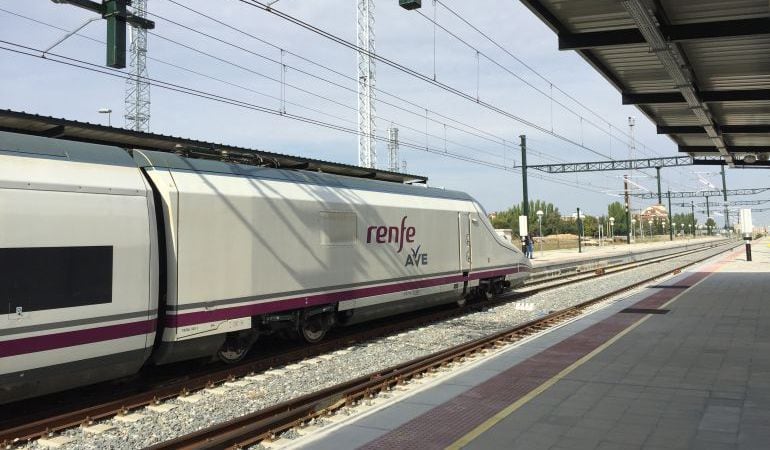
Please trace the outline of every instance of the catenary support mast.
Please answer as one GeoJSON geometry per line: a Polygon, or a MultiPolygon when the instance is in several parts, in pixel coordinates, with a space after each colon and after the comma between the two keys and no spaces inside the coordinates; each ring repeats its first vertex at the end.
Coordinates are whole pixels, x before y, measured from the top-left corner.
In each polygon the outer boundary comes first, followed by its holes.
{"type": "MultiPolygon", "coordinates": [[[[137,131],[149,131],[150,109],[150,86],[147,80],[146,56],[147,52],[147,29],[136,26],[130,26],[130,36],[131,40],[129,53],[130,57],[129,64],[129,70],[130,76],[126,82],[125,107],[125,127],[137,131]]],[[[146,19],[147,13],[147,0],[132,0],[131,11],[136,17],[146,19]]]]}
{"type": "Polygon", "coordinates": [[[358,113],[359,117],[358,126],[359,137],[358,156],[359,166],[372,168],[376,168],[375,113],[375,98],[374,91],[376,78],[375,73],[375,62],[371,55],[375,53],[374,14],[374,0],[358,0],[357,17],[357,45],[362,49],[358,53],[358,113]]]}

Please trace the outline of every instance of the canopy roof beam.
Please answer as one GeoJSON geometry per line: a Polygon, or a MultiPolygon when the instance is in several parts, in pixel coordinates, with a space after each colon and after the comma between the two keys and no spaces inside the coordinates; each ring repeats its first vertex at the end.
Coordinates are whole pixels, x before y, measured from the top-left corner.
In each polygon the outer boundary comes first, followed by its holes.
{"type": "MultiPolygon", "coordinates": [[[[682,24],[671,24],[661,27],[661,33],[667,41],[674,42],[707,39],[724,38],[770,34],[770,18],[752,18],[747,19],[716,21],[682,24]]],[[[640,44],[647,44],[645,38],[639,28],[625,28],[613,30],[574,33],[559,33],[558,42],[560,50],[577,50],[640,44]]]]}

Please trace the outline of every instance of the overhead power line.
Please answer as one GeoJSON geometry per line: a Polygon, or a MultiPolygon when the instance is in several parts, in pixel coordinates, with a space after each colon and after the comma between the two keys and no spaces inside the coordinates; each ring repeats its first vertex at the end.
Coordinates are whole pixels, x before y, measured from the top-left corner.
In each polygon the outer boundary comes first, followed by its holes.
{"type": "MultiPolygon", "coordinates": [[[[418,109],[414,111],[385,101],[381,97],[377,98],[377,102],[393,107],[418,117],[425,118],[423,114],[426,109],[430,112],[429,120],[430,122],[448,126],[458,131],[501,145],[506,146],[509,140],[500,136],[443,114],[400,96],[394,93],[375,86],[374,91],[418,109]],[[434,117],[442,119],[457,125],[453,125],[438,121],[434,117]],[[456,126],[465,127],[473,131],[462,129],[456,126]]],[[[357,78],[302,55],[283,48],[267,40],[238,28],[205,13],[173,0],[165,0],[179,7],[242,35],[266,45],[314,66],[356,83],[358,82],[357,78]]],[[[151,14],[155,17],[196,33],[278,64],[281,62],[265,56],[251,49],[247,49],[220,38],[212,36],[168,18],[155,14],[151,14]]],[[[286,67],[339,88],[354,92],[356,90],[306,71],[294,66],[286,64],[286,67]]]]}
{"type": "Polygon", "coordinates": [[[244,4],[264,11],[310,31],[331,41],[337,43],[354,51],[367,54],[375,60],[404,73],[483,107],[541,132],[555,137],[561,140],[605,158],[611,159],[610,157],[573,139],[555,132],[494,105],[476,98],[475,97],[456,88],[434,79],[411,68],[375,53],[368,52],[364,49],[349,41],[311,24],[267,5],[256,0],[237,0],[244,4]]]}
{"type": "MultiPolygon", "coordinates": [[[[355,135],[359,134],[356,129],[338,125],[295,114],[283,113],[278,109],[270,108],[192,88],[178,84],[152,78],[145,78],[145,82],[152,86],[163,89],[212,101],[288,118],[297,121],[355,135]]],[[[116,69],[106,68],[102,66],[75,58],[53,53],[48,53],[43,57],[43,50],[4,40],[0,40],[0,49],[20,55],[42,59],[46,61],[121,79],[127,80],[131,76],[116,69]]],[[[460,154],[419,144],[401,139],[400,145],[409,148],[487,167],[512,172],[520,172],[519,169],[470,157],[460,154]]],[[[594,192],[604,193],[580,184],[543,178],[546,181],[594,192]]],[[[374,136],[376,140],[387,142],[387,137],[374,136]]]]}
{"type": "MultiPolygon", "coordinates": [[[[304,116],[283,112],[279,109],[271,108],[224,96],[174,83],[148,77],[144,79],[149,85],[168,90],[205,99],[266,113],[355,135],[360,134],[356,129],[338,125],[304,116]]],[[[43,50],[4,40],[0,40],[0,49],[17,54],[33,57],[105,75],[128,80],[131,76],[118,70],[107,68],[83,60],[49,52],[43,55],[43,50]]],[[[402,139],[399,144],[406,147],[489,167],[513,172],[513,168],[500,164],[474,158],[468,156],[407,141],[402,139]]],[[[387,143],[388,137],[375,136],[372,138],[387,143]]]]}
{"type": "MultiPolygon", "coordinates": [[[[629,134],[624,132],[621,128],[612,125],[610,121],[561,88],[556,84],[524,61],[494,39],[485,33],[460,14],[440,0],[436,0],[436,3],[440,5],[445,9],[496,47],[502,51],[552,87],[586,111],[591,113],[595,117],[601,120],[607,125],[617,130],[626,137],[631,138],[629,134]]],[[[553,98],[549,94],[548,98],[553,98]]]]}
{"type": "MultiPolygon", "coordinates": [[[[454,16],[512,58],[525,67],[544,81],[578,105],[609,126],[609,131],[604,129],[562,103],[554,99],[552,93],[545,92],[506,67],[443,26],[437,23],[434,10],[434,19],[430,18],[418,10],[416,10],[423,18],[434,24],[434,31],[436,25],[452,37],[462,43],[475,52],[483,56],[492,63],[544,96],[571,112],[581,119],[581,127],[584,120],[601,132],[609,135],[610,139],[615,138],[623,143],[632,145],[636,142],[632,134],[624,132],[622,128],[613,126],[610,121],[581,102],[559,87],[539,72],[530,66],[494,39],[485,33],[460,14],[440,0],[436,0],[433,4],[439,4],[454,16]],[[625,141],[612,134],[613,128],[630,140],[625,141]]],[[[663,155],[663,153],[652,150],[643,143],[639,142],[647,155],[663,155]]],[[[682,172],[682,168],[676,168],[682,172]]]]}
{"type": "MultiPolygon", "coordinates": [[[[299,108],[339,120],[355,124],[355,121],[332,114],[326,111],[289,101],[284,98],[273,95],[217,77],[155,57],[148,56],[149,60],[214,81],[234,87],[299,108]]],[[[254,70],[250,68],[232,61],[201,50],[194,47],[156,33],[150,33],[155,37],[170,43],[245,71],[276,83],[283,83],[287,86],[298,91],[335,104],[344,108],[355,111],[356,108],[328,97],[254,70]]],[[[449,139],[433,134],[427,133],[428,137],[438,140],[479,153],[485,154],[492,157],[505,159],[505,154],[498,154],[449,139]]],[[[62,31],[67,31],[64,28],[0,8],[1,11],[41,25],[62,31]]],[[[504,145],[497,141],[435,120],[431,118],[432,122],[438,123],[451,129],[469,134],[494,143],[504,145]]],[[[379,120],[385,123],[391,123],[403,128],[419,133],[424,131],[384,117],[379,120]]],[[[103,45],[105,41],[85,35],[75,34],[78,36],[103,45]]],[[[385,101],[384,103],[423,119],[426,117],[391,104],[385,101]]],[[[339,84],[340,87],[355,93],[354,89],[339,84]]],[[[433,114],[439,114],[434,111],[428,110],[433,114]]]]}
{"type": "MultiPolygon", "coordinates": [[[[553,96],[523,78],[485,52],[476,47],[458,35],[428,16],[416,9],[414,10],[426,20],[432,23],[453,38],[475,52],[477,57],[481,56],[500,69],[523,83],[569,112],[573,114],[582,121],[592,126],[602,133],[607,134],[612,138],[617,138],[621,143],[628,144],[626,142],[592,121],[582,116],[579,112],[575,111],[567,105],[553,98],[553,96]]],[[[613,159],[610,156],[602,155],[609,159],[613,159]]],[[[606,121],[606,119],[600,117],[600,119],[606,121]]]]}

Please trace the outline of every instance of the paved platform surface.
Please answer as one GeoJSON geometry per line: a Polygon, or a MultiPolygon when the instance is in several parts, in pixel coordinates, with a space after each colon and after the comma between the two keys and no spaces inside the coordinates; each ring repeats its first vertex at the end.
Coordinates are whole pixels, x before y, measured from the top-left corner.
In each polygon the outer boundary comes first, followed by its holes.
{"type": "Polygon", "coordinates": [[[748,263],[740,250],[693,269],[534,339],[506,350],[465,371],[345,425],[332,428],[304,446],[315,449],[420,449],[443,448],[490,449],[658,449],[681,448],[708,449],[770,449],[770,244],[765,240],[753,244],[753,261],[748,263]],[[620,312],[629,307],[666,309],[667,314],[645,314],[620,312]]]}
{"type": "Polygon", "coordinates": [[[675,247],[684,247],[691,246],[710,241],[717,241],[723,239],[719,237],[710,237],[688,238],[678,237],[672,241],[667,240],[663,241],[647,242],[639,241],[630,245],[617,242],[613,245],[595,246],[584,247],[582,253],[578,253],[577,248],[571,249],[566,249],[550,250],[541,252],[536,249],[534,257],[531,261],[535,269],[552,265],[575,261],[575,262],[594,258],[609,258],[636,253],[646,252],[665,249],[675,247]]]}

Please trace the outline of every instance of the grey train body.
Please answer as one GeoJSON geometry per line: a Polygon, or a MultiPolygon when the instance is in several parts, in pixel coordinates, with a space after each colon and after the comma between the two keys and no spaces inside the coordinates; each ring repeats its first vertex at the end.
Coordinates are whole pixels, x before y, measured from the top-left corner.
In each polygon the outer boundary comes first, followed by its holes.
{"type": "Polygon", "coordinates": [[[489,295],[522,282],[531,267],[519,250],[496,236],[482,208],[467,193],[318,173],[251,166],[182,157],[173,154],[75,142],[0,132],[0,298],[7,309],[0,321],[0,404],[136,373],[144,364],[162,364],[208,356],[236,362],[264,335],[278,332],[297,335],[311,342],[320,340],[329,328],[442,303],[461,302],[469,295],[489,295]]]}

